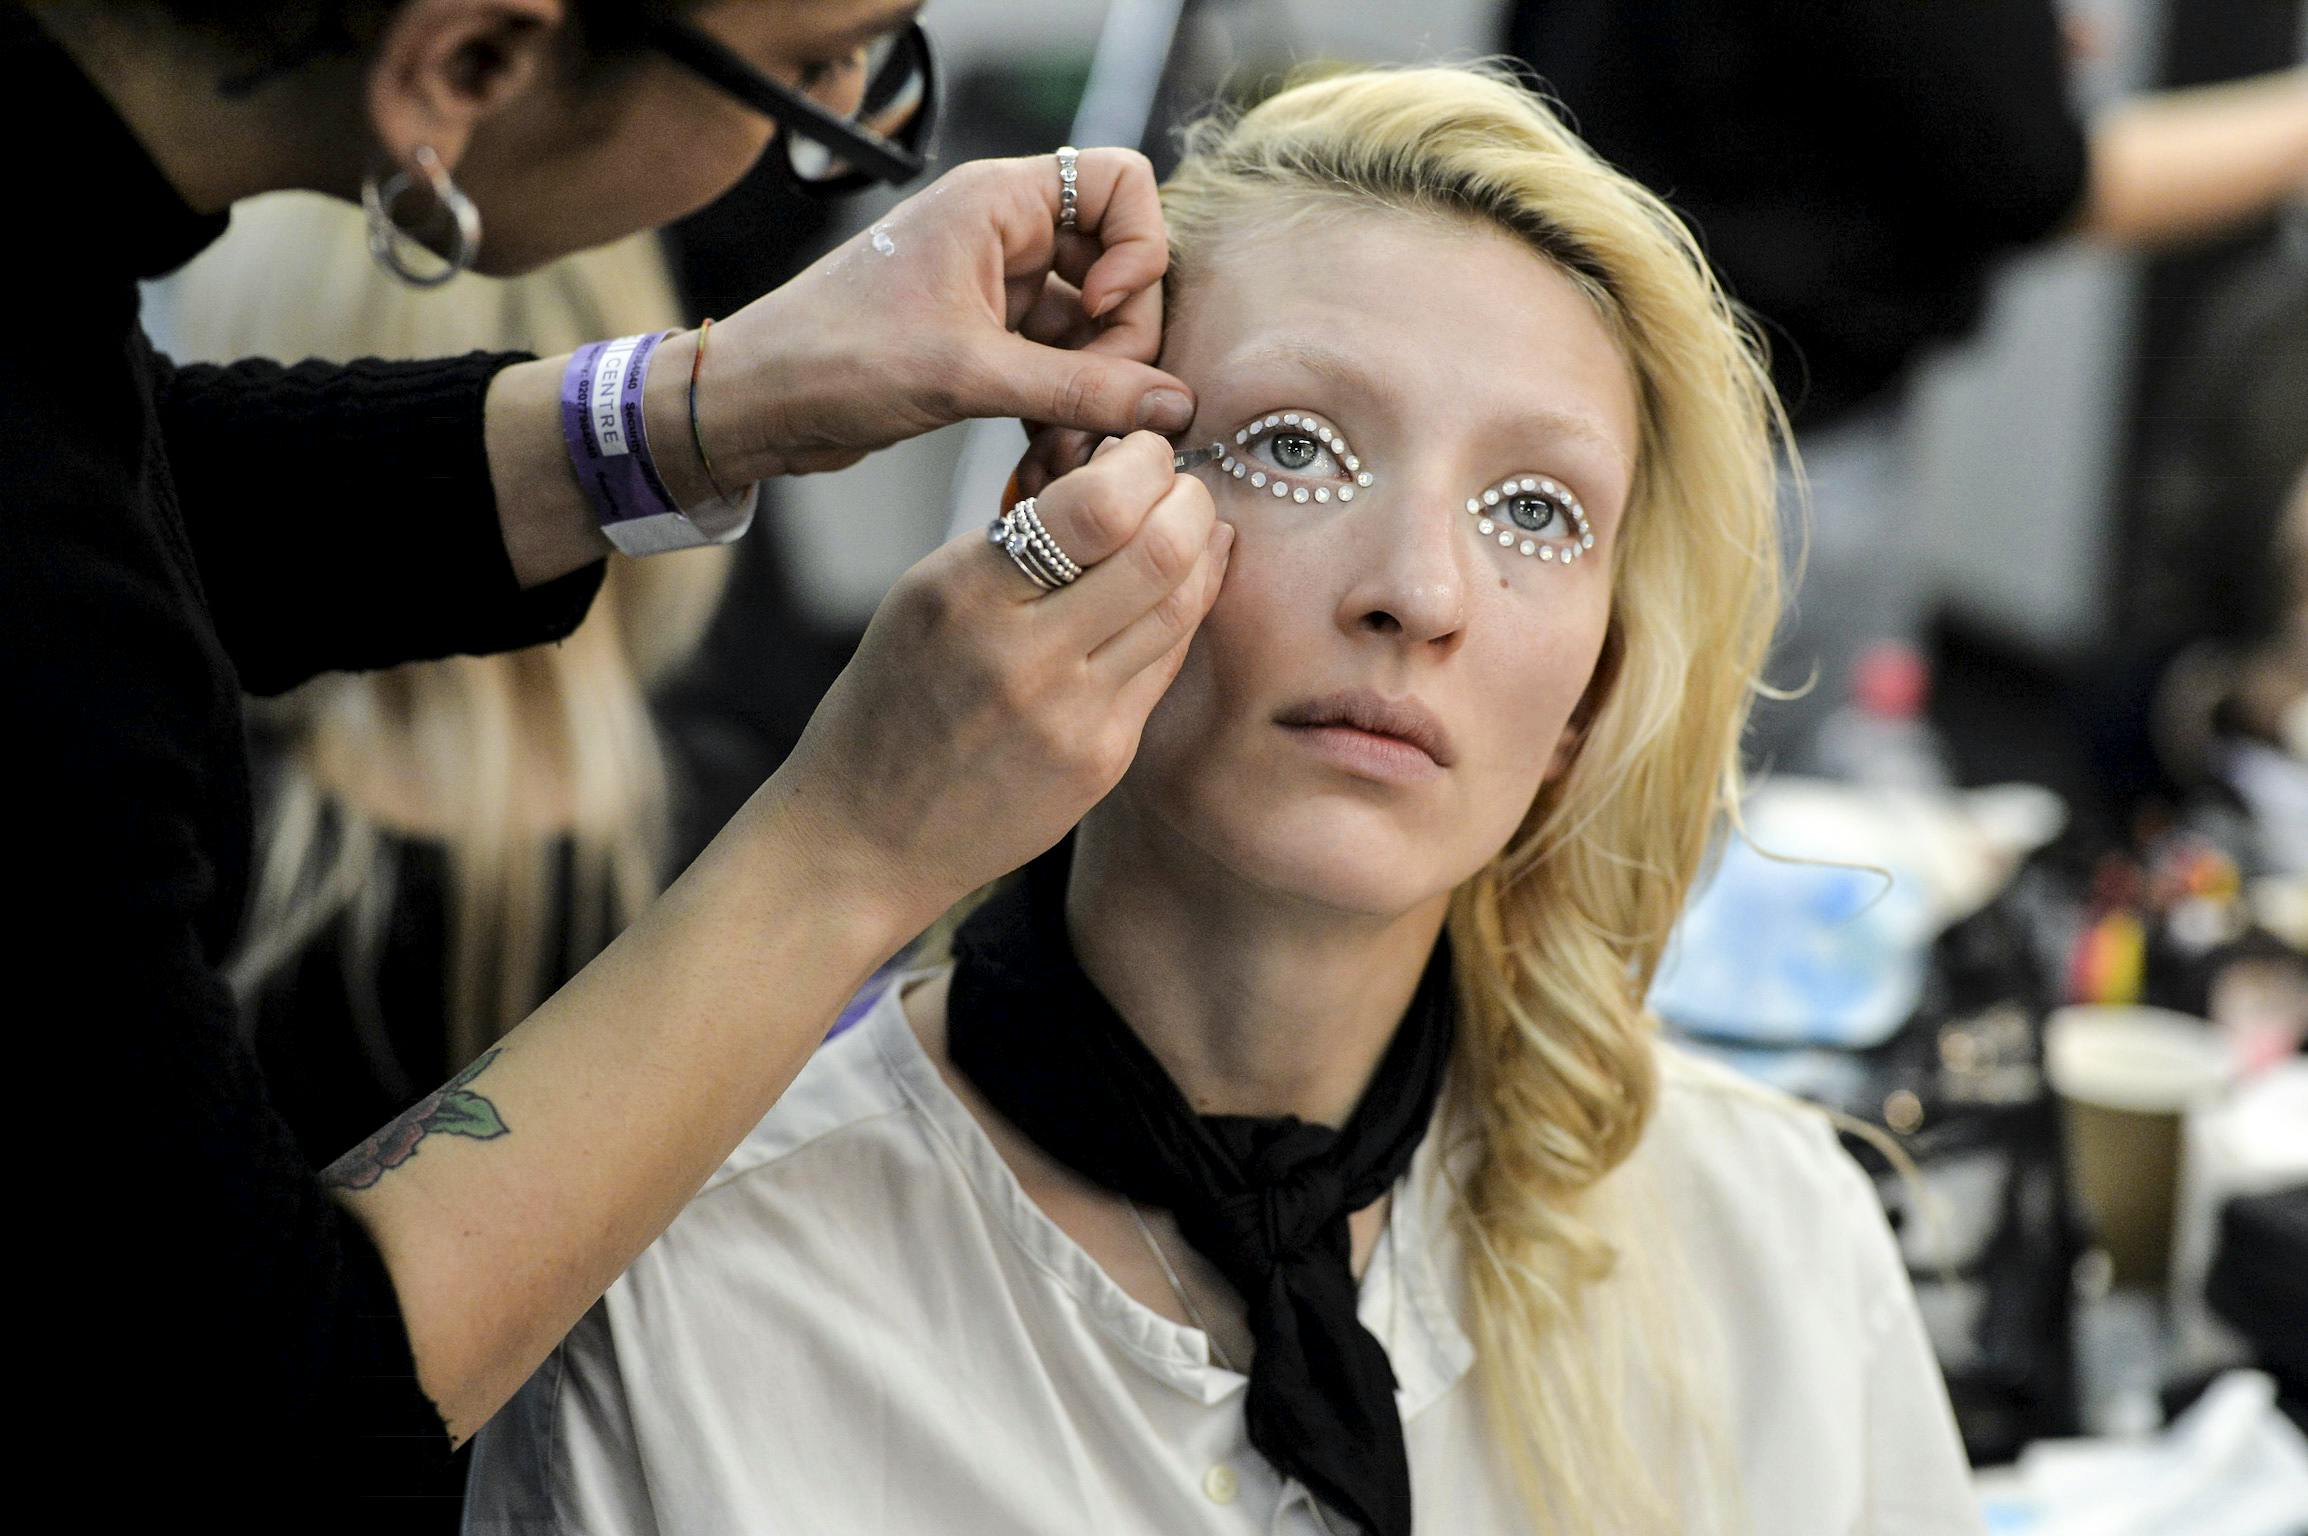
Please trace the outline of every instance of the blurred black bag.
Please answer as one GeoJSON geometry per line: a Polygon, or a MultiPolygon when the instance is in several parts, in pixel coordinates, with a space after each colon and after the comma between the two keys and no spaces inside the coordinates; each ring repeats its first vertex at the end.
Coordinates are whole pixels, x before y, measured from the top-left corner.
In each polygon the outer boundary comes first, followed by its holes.
{"type": "Polygon", "coordinates": [[[2233,1199],[2222,1209],[2216,1253],[2206,1287],[2207,1303],[2251,1344],[2257,1363],[2275,1377],[2284,1396],[2297,1404],[2308,1400],[2308,1184],[2267,1194],[2233,1199]]]}

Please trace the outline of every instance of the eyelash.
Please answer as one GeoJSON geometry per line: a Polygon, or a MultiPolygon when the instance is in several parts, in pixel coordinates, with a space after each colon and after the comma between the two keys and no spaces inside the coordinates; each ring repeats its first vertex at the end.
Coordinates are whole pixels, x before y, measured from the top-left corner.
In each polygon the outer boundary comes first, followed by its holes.
{"type": "Polygon", "coordinates": [[[1358,489],[1370,487],[1374,478],[1338,433],[1310,412],[1277,412],[1255,418],[1234,433],[1234,447],[1221,457],[1220,470],[1247,485],[1298,504],[1352,501],[1358,489]],[[1256,460],[1241,451],[1283,437],[1304,437],[1316,443],[1318,458],[1328,458],[1339,473],[1320,478],[1350,482],[1336,486],[1305,484],[1288,477],[1300,474],[1299,469],[1287,469],[1260,454],[1256,460]]]}

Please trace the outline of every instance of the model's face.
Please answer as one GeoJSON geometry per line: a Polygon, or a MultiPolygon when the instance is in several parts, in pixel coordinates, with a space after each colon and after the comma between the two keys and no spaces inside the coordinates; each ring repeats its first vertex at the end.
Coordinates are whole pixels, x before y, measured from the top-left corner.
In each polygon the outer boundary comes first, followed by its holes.
{"type": "MultiPolygon", "coordinates": [[[[671,222],[720,196],[752,167],[777,131],[775,125],[664,57],[645,55],[605,83],[572,81],[550,74],[478,130],[456,176],[485,215],[482,269],[499,274],[523,271],[554,257],[671,222]]],[[[878,38],[912,22],[921,0],[710,0],[684,17],[766,74],[845,116],[855,110],[866,85],[863,66],[867,48],[878,38]]]]}
{"type": "Polygon", "coordinates": [[[1253,884],[1341,910],[1392,916],[1432,902],[1481,869],[1511,838],[1543,782],[1567,764],[1573,717],[1594,673],[1610,617],[1612,553],[1633,479],[1639,420],[1629,368],[1589,302],[1557,267],[1506,236],[1466,225],[1373,212],[1292,222],[1229,247],[1176,298],[1162,363],[1194,387],[1201,413],[1187,444],[1223,442],[1242,474],[1216,463],[1200,471],[1238,534],[1226,583],[1175,684],[1151,717],[1135,764],[1104,813],[1140,817],[1253,884]]]}

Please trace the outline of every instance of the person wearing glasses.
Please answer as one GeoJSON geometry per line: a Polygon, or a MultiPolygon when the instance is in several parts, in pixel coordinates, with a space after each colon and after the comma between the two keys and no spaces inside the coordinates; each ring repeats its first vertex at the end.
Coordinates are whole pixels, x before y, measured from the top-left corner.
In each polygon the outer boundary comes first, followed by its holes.
{"type": "Polygon", "coordinates": [[[953,900],[1044,850],[1117,780],[1217,586],[1229,540],[1161,437],[1191,420],[1191,392],[1154,366],[1166,247],[1151,171],[1137,155],[1101,149],[960,167],[784,287],[708,329],[601,339],[562,359],[486,353],[419,363],[172,365],[143,336],[136,287],[214,241],[240,197],[297,187],[361,200],[378,261],[419,285],[464,268],[503,274],[682,215],[735,181],[765,149],[819,189],[919,173],[935,83],[914,6],[849,0],[0,0],[0,84],[12,113],[11,323],[0,361],[0,658],[18,818],[12,861],[32,914],[13,928],[26,1169],[19,1227],[40,1251],[18,1371],[60,1446],[39,1475],[84,1524],[143,1530],[216,1514],[242,1529],[348,1530],[416,1514],[402,1494],[492,1414],[775,1101],[859,983],[953,900]],[[267,1097],[220,973],[251,873],[241,700],[329,671],[553,641],[583,616],[610,554],[726,542],[745,528],[762,478],[846,464],[888,443],[970,416],[1011,416],[1126,438],[1000,550],[958,540],[901,582],[794,756],[657,905],[499,1045],[315,1178],[267,1097]],[[1017,577],[1034,560],[1062,592],[1017,577]]]}

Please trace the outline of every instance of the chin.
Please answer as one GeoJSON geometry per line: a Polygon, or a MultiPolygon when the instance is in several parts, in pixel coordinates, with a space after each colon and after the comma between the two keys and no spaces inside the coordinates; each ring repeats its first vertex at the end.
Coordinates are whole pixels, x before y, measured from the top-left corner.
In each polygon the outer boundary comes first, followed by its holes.
{"type": "Polygon", "coordinates": [[[1450,847],[1403,811],[1330,791],[1294,794],[1283,800],[1226,796],[1223,806],[1197,806],[1192,837],[1210,857],[1241,879],[1283,897],[1343,913],[1382,919],[1398,918],[1446,894],[1466,876],[1449,858],[1450,847]]]}

